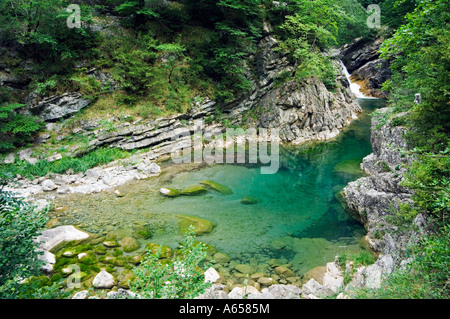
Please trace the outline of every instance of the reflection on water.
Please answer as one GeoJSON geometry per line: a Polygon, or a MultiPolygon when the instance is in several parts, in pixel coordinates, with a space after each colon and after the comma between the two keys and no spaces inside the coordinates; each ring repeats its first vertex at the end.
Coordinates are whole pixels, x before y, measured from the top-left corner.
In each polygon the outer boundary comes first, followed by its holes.
{"type": "Polygon", "coordinates": [[[176,215],[181,214],[199,217],[213,222],[216,226],[212,232],[201,236],[198,239],[217,248],[239,262],[246,263],[252,258],[263,264],[270,259],[283,257],[300,273],[333,260],[336,255],[345,251],[356,252],[360,249],[359,242],[364,235],[364,228],[345,211],[338,199],[337,195],[347,183],[361,176],[359,165],[363,157],[371,153],[370,136],[370,113],[374,108],[383,105],[382,100],[359,100],[365,112],[333,141],[308,145],[281,148],[280,169],[276,174],[262,175],[258,167],[241,165],[206,165],[194,164],[174,165],[167,162],[162,164],[163,174],[159,177],[133,182],[118,188],[125,197],[117,197],[111,192],[88,195],[64,195],[55,200],[57,206],[67,206],[68,210],[57,215],[61,223],[76,225],[87,231],[105,235],[110,232],[120,232],[131,237],[143,228],[152,231],[153,237],[147,240],[140,238],[143,243],[149,241],[174,247],[183,239],[178,228],[176,215]],[[167,199],[158,192],[161,187],[181,189],[203,180],[211,180],[227,186],[233,190],[233,194],[226,196],[211,190],[200,196],[182,196],[167,199]],[[258,203],[244,206],[240,201],[245,195],[258,199],[258,203]]]}

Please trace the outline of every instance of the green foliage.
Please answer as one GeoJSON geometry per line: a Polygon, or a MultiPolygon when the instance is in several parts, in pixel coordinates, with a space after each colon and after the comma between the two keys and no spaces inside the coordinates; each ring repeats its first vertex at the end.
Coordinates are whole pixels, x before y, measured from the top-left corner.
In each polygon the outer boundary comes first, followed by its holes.
{"type": "Polygon", "coordinates": [[[75,172],[84,172],[89,169],[96,166],[106,164],[118,159],[127,157],[129,153],[120,149],[106,148],[104,149],[97,149],[79,158],[64,157],[60,160],[53,162],[49,162],[45,160],[42,160],[33,165],[27,162],[23,161],[12,164],[7,164],[0,166],[0,174],[5,174],[14,175],[18,174],[30,178],[44,176],[50,173],[65,174],[69,169],[75,172]]]}
{"type": "Polygon", "coordinates": [[[127,94],[123,96],[122,101],[126,104],[135,104],[145,99],[150,104],[156,105],[170,112],[186,112],[190,105],[194,83],[194,78],[191,74],[190,69],[190,60],[185,54],[186,48],[177,41],[170,43],[163,43],[159,41],[149,32],[147,33],[139,33],[135,39],[123,39],[125,43],[116,50],[111,53],[115,61],[113,71],[117,79],[127,94]]]}
{"type": "MultiPolygon", "coordinates": [[[[339,2],[339,6],[340,5],[344,13],[344,18],[338,24],[338,30],[336,38],[339,45],[347,43],[351,43],[355,38],[365,38],[369,39],[374,37],[376,33],[375,29],[369,29],[367,26],[367,22],[368,14],[366,10],[367,5],[363,7],[359,1],[355,0],[344,0],[339,2]]],[[[370,1],[369,5],[375,3],[375,1],[370,1]]],[[[382,9],[383,19],[385,14],[382,9]]]]}
{"type": "Polygon", "coordinates": [[[14,103],[12,104],[0,106],[0,152],[4,152],[12,149],[15,147],[23,145],[31,140],[31,138],[43,125],[34,117],[17,114],[15,110],[25,105],[22,104],[14,103]]]}
{"type": "Polygon", "coordinates": [[[340,268],[342,269],[344,278],[344,284],[348,284],[352,280],[352,276],[358,267],[371,265],[376,261],[371,252],[362,249],[358,255],[345,253],[337,257],[337,261],[340,268]],[[353,266],[348,270],[346,266],[347,262],[353,262],[353,266]]]}
{"type": "Polygon", "coordinates": [[[40,268],[44,264],[39,258],[39,254],[36,250],[39,244],[35,240],[47,222],[46,211],[39,211],[32,205],[16,197],[11,193],[0,188],[0,233],[2,234],[0,238],[0,298],[17,298],[29,289],[29,285],[22,285],[18,282],[29,277],[39,275],[40,268]]]}
{"type": "Polygon", "coordinates": [[[385,84],[386,88],[390,90],[395,98],[394,102],[398,105],[411,110],[412,132],[410,142],[420,147],[426,147],[429,151],[438,152],[444,150],[448,145],[448,133],[450,129],[450,111],[448,107],[448,99],[450,88],[449,78],[450,62],[449,48],[450,34],[447,25],[450,7],[448,1],[428,1],[417,1],[415,10],[406,16],[407,23],[399,27],[393,36],[384,42],[381,49],[382,57],[392,59],[391,66],[394,72],[392,79],[385,84]],[[419,104],[412,104],[415,93],[421,93],[423,102],[419,104]]]}
{"type": "Polygon", "coordinates": [[[444,226],[439,233],[423,238],[419,244],[413,248],[413,260],[403,268],[393,273],[383,280],[379,289],[364,289],[356,291],[354,297],[364,299],[449,299],[449,291],[448,284],[450,269],[450,247],[449,245],[450,233],[448,226],[444,226]]]}
{"type": "Polygon", "coordinates": [[[130,284],[131,290],[144,298],[154,299],[158,299],[162,298],[167,299],[192,299],[204,292],[206,288],[210,286],[210,283],[205,283],[202,268],[203,261],[206,256],[206,246],[201,243],[195,242],[193,227],[191,226],[186,233],[184,241],[181,246],[180,251],[181,254],[173,259],[161,259],[161,247],[154,253],[148,249],[144,261],[132,270],[135,278],[130,284]]]}
{"type": "Polygon", "coordinates": [[[314,76],[323,80],[327,86],[331,88],[335,86],[335,71],[329,57],[325,56],[322,52],[334,45],[338,44],[339,27],[348,24],[355,23],[356,19],[353,14],[347,14],[339,3],[333,0],[322,0],[318,1],[304,0],[296,0],[293,6],[298,7],[298,11],[293,11],[289,14],[285,16],[284,21],[278,28],[281,37],[280,46],[281,50],[288,53],[295,64],[295,74],[298,79],[308,78],[314,76]]]}
{"type": "Polygon", "coordinates": [[[406,180],[404,185],[415,190],[413,197],[414,202],[417,207],[425,211],[437,221],[442,226],[448,224],[448,217],[450,210],[450,157],[448,153],[449,149],[439,154],[432,154],[428,153],[419,155],[419,160],[413,163],[405,177],[406,180]]]}
{"type": "MultiPolygon", "coordinates": [[[[0,24],[5,27],[6,39],[16,41],[23,46],[23,51],[21,51],[25,58],[31,58],[38,62],[46,64],[55,63],[59,65],[63,68],[67,66],[60,60],[73,61],[89,53],[86,49],[91,48],[95,42],[95,35],[86,28],[68,28],[66,24],[67,19],[71,13],[66,11],[66,9],[70,2],[63,0],[31,0],[27,1],[15,0],[10,1],[0,1],[0,24]]],[[[91,7],[81,4],[81,19],[84,26],[91,21],[90,8],[91,7]]]]}

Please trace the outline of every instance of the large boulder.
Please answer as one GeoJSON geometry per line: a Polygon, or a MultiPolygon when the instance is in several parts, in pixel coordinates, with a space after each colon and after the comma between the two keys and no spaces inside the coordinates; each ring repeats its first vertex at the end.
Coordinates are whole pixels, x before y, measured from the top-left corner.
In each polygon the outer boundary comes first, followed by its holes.
{"type": "Polygon", "coordinates": [[[66,226],[61,226],[43,231],[40,236],[37,237],[36,241],[40,243],[40,248],[45,251],[50,251],[61,243],[70,241],[87,239],[89,236],[89,234],[84,232],[77,229],[73,226],[69,225],[64,225],[66,226]]]}
{"type": "Polygon", "coordinates": [[[109,274],[107,271],[103,270],[98,274],[97,274],[92,283],[93,287],[99,289],[109,289],[113,287],[116,283],[116,281],[113,275],[109,274]]]}

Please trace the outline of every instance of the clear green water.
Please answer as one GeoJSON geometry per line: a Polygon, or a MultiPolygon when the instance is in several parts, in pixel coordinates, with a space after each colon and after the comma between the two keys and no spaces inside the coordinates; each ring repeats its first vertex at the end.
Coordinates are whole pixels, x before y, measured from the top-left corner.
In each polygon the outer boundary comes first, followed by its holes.
{"type": "Polygon", "coordinates": [[[248,263],[252,260],[260,264],[272,258],[281,258],[292,264],[293,269],[302,273],[333,260],[335,255],[345,252],[356,253],[361,249],[359,243],[365,232],[363,226],[349,215],[342,206],[336,196],[347,183],[360,177],[362,173],[359,168],[362,158],[371,153],[370,136],[370,114],[374,109],[383,105],[383,100],[361,99],[359,102],[365,111],[333,141],[282,149],[280,170],[274,175],[262,175],[259,168],[241,165],[174,165],[170,163],[162,163],[163,174],[159,177],[133,182],[118,188],[126,196],[118,198],[110,192],[88,195],[65,195],[56,199],[56,205],[67,206],[68,210],[59,214],[58,219],[64,224],[74,224],[87,231],[103,234],[114,232],[131,235],[140,224],[153,230],[153,237],[148,240],[139,239],[142,243],[153,242],[170,246],[174,249],[182,238],[177,226],[176,214],[195,216],[212,221],[217,225],[212,232],[198,237],[201,241],[214,246],[240,263],[248,263]],[[228,196],[212,191],[200,196],[182,196],[168,199],[159,193],[160,187],[183,188],[203,180],[212,180],[230,187],[234,193],[228,196]],[[258,204],[244,205],[239,202],[243,196],[252,196],[259,200],[258,204]]]}

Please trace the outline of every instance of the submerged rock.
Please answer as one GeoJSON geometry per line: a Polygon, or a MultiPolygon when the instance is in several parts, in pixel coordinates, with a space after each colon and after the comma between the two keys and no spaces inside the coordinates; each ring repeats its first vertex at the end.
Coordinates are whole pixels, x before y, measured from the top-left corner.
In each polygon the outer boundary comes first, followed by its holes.
{"type": "Polygon", "coordinates": [[[196,196],[204,194],[207,190],[204,186],[200,185],[192,185],[180,191],[181,196],[182,195],[191,196],[196,196]]]}
{"type": "Polygon", "coordinates": [[[240,201],[240,203],[246,205],[255,204],[259,202],[259,200],[253,197],[249,196],[244,196],[240,201]]]}
{"type": "Polygon", "coordinates": [[[159,250],[160,252],[160,258],[169,258],[172,254],[172,248],[171,248],[167,246],[161,245],[154,243],[148,243],[146,246],[146,250],[150,251],[152,254],[156,254],[159,250]]]}
{"type": "Polygon", "coordinates": [[[251,274],[255,272],[255,270],[252,266],[245,264],[239,264],[235,266],[235,270],[243,274],[251,274]]]}
{"type": "Polygon", "coordinates": [[[215,182],[210,180],[203,180],[205,181],[201,181],[200,184],[205,185],[216,191],[220,192],[223,195],[231,195],[233,192],[230,188],[226,186],[215,182]]]}
{"type": "Polygon", "coordinates": [[[213,228],[216,227],[214,223],[208,220],[193,216],[181,215],[177,215],[175,216],[178,220],[179,218],[178,224],[180,233],[185,234],[188,229],[191,226],[195,227],[194,228],[194,234],[197,235],[201,235],[206,234],[212,232],[213,228]]]}
{"type": "Polygon", "coordinates": [[[180,192],[178,190],[169,188],[161,188],[159,192],[165,196],[170,197],[176,197],[180,195],[180,192]]]}
{"type": "Polygon", "coordinates": [[[112,248],[119,247],[120,245],[117,241],[113,240],[108,240],[103,242],[103,245],[108,248],[112,248]]]}
{"type": "Polygon", "coordinates": [[[360,166],[361,160],[359,159],[350,159],[341,162],[334,166],[334,172],[339,173],[357,175],[361,175],[362,171],[361,172],[360,166]]]}
{"type": "Polygon", "coordinates": [[[225,264],[229,262],[231,260],[226,254],[219,252],[215,254],[214,253],[213,259],[218,263],[225,264]]]}
{"type": "Polygon", "coordinates": [[[126,252],[131,252],[137,250],[140,246],[140,245],[137,240],[131,237],[124,237],[121,242],[123,249],[126,252]]]}

